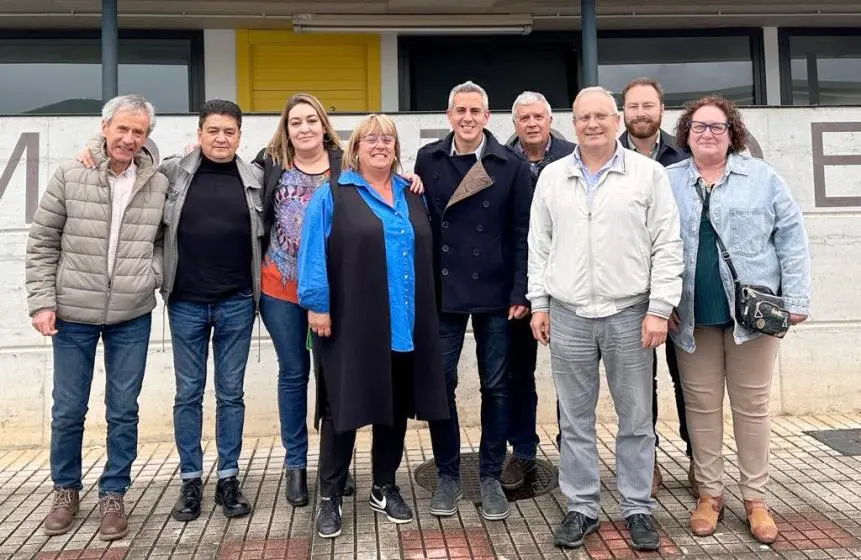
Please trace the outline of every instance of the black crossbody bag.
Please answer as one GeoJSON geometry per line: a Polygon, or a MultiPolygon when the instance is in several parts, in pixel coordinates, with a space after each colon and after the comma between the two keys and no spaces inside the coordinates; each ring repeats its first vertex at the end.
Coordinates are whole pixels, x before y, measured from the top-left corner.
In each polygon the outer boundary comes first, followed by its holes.
{"type": "Polygon", "coordinates": [[[790,322],[790,314],[784,307],[783,299],[772,292],[768,287],[741,283],[732,261],[728,250],[710,220],[708,197],[704,197],[699,184],[696,189],[703,203],[706,216],[714,232],[721,255],[729,270],[733,280],[735,295],[735,318],[738,323],[750,330],[779,338],[783,338],[789,330],[790,322]]]}

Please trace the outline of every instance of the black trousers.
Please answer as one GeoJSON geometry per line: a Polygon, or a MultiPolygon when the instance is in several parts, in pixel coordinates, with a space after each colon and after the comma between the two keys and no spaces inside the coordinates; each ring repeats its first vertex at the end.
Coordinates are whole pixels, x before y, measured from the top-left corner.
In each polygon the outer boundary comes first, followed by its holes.
{"type": "MultiPolygon", "coordinates": [[[[392,426],[382,425],[372,425],[372,463],[373,483],[378,486],[394,484],[396,474],[402,459],[408,415],[413,403],[413,353],[404,353],[392,352],[392,370],[394,417],[392,426]]],[[[340,432],[335,432],[328,402],[322,412],[319,463],[320,493],[322,497],[342,496],[354,449],[356,430],[340,432]]]]}
{"type": "MultiPolygon", "coordinates": [[[[679,429],[679,435],[686,445],[686,455],[691,458],[692,454],[690,437],[688,433],[686,418],[686,408],[679,375],[679,370],[676,357],[676,350],[674,344],[668,339],[665,345],[666,351],[666,359],[670,375],[674,388],[675,401],[680,424],[679,429]]],[[[653,415],[653,428],[657,426],[658,412],[657,389],[658,385],[657,376],[658,369],[657,362],[657,351],[655,351],[653,363],[653,401],[652,405],[653,415]]],[[[659,442],[657,431],[655,430],[656,439],[655,444],[658,448],[659,442]]]]}

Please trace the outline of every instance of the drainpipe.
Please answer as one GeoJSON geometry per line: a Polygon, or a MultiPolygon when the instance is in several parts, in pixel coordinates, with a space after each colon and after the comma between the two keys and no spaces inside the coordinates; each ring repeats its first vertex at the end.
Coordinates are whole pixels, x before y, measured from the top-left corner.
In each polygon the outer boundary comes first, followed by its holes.
{"type": "Polygon", "coordinates": [[[117,0],[102,0],[101,29],[101,53],[102,75],[102,97],[103,103],[118,95],[118,17],[117,0]]]}

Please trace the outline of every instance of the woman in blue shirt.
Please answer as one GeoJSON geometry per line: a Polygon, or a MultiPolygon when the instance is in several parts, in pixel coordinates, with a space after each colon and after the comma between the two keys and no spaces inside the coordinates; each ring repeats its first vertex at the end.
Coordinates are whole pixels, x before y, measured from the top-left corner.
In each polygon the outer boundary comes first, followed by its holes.
{"type": "Polygon", "coordinates": [[[385,514],[392,523],[408,523],[414,517],[394,481],[402,457],[407,417],[433,421],[449,416],[437,334],[438,329],[434,291],[431,232],[423,200],[409,191],[407,181],[395,173],[399,169],[400,147],[394,122],[385,115],[369,115],[355,127],[343,157],[343,171],[335,184],[325,183],[313,194],[304,216],[299,253],[298,303],[308,311],[308,322],[314,337],[315,362],[320,366],[317,378],[321,428],[319,471],[321,500],[316,523],[319,536],[333,538],[341,532],[341,502],[357,428],[373,425],[373,482],[369,502],[372,510],[385,514]]]}
{"type": "Polygon", "coordinates": [[[762,497],[768,479],[770,434],[769,409],[772,376],[779,339],[747,330],[734,320],[735,294],[734,282],[718,248],[718,238],[725,244],[741,283],[765,286],[781,296],[785,307],[791,314],[790,324],[802,323],[808,315],[810,280],[809,249],[801,213],[782,178],[766,162],[742,155],[748,134],[738,109],[725,98],[708,96],[689,105],[678,120],[676,135],[680,147],[690,147],[692,158],[666,168],[679,209],[684,252],[683,294],[672,324],[686,406],[687,423],[692,441],[695,478],[698,482],[699,500],[689,522],[693,534],[701,537],[713,534],[723,512],[723,397],[726,389],[730,397],[740,473],[740,487],[751,532],[760,543],[771,544],[777,539],[778,529],[762,497]]]}

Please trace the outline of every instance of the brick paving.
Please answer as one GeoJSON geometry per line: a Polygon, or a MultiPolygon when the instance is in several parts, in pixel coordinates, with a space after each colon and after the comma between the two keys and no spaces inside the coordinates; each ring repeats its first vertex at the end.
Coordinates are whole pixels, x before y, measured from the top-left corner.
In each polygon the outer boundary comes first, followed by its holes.
{"type": "MultiPolygon", "coordinates": [[[[204,450],[209,479],[205,481],[204,512],[200,519],[183,525],[168,516],[179,489],[177,456],[172,443],[142,444],[133,474],[134,482],[125,499],[130,518],[128,538],[108,544],[98,540],[97,478],[105,460],[103,448],[85,449],[83,502],[72,531],[63,536],[45,537],[39,526],[50,505],[50,475],[47,450],[0,449],[0,559],[193,560],[293,559],[298,560],[465,558],[527,560],[575,558],[777,558],[794,559],[861,558],[861,457],[843,456],[803,433],[807,430],[861,427],[861,415],[846,416],[780,417],[773,419],[772,476],[768,499],[782,534],[772,547],[759,545],[748,534],[738,487],[727,486],[727,513],[714,537],[694,539],[687,530],[688,514],[694,503],[686,488],[687,462],[674,424],[659,424],[662,446],[658,454],[664,480],[655,514],[662,536],[661,551],[642,555],[630,549],[620,512],[614,474],[614,426],[603,424],[598,429],[603,495],[600,531],[588,537],[582,549],[564,552],[552,546],[552,531],[562,517],[565,501],[558,489],[536,498],[512,503],[512,516],[504,522],[484,522],[475,505],[462,500],[458,516],[440,520],[427,513],[431,493],[413,482],[411,471],[432,455],[427,429],[409,430],[405,455],[398,483],[417,516],[413,522],[397,526],[376,515],[366,506],[370,480],[370,433],[359,433],[354,468],[359,496],[344,500],[344,533],[335,540],[320,539],[313,530],[314,505],[295,509],[287,504],[283,494],[283,451],[277,438],[246,439],[240,464],[244,490],[256,507],[251,516],[228,521],[214,505],[214,445],[210,442],[204,450]]],[[[558,466],[554,426],[541,426],[541,455],[558,466]]],[[[727,476],[735,481],[738,475],[732,431],[727,425],[727,476]]],[[[479,429],[464,430],[463,452],[477,451],[479,429]]],[[[311,458],[310,470],[316,470],[316,458],[311,458]]],[[[312,452],[317,440],[312,436],[312,452]]]]}

